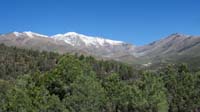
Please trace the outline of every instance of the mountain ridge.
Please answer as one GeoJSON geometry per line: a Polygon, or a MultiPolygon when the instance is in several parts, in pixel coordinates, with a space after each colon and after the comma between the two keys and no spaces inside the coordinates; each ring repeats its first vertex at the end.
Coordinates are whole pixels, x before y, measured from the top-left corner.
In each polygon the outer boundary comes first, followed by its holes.
{"type": "Polygon", "coordinates": [[[90,46],[91,45],[98,45],[102,46],[106,44],[104,43],[115,45],[119,44],[123,44],[125,42],[113,40],[97,37],[88,36],[81,34],[79,34],[75,32],[70,32],[63,34],[59,34],[51,36],[52,38],[60,40],[64,40],[67,44],[68,43],[74,46],[75,46],[75,42],[77,42],[74,40],[78,38],[81,39],[85,44],[90,46]]]}
{"type": "Polygon", "coordinates": [[[47,36],[41,34],[35,33],[28,31],[30,32],[15,32],[4,34],[0,36],[0,42],[11,46],[26,47],[33,48],[41,50],[54,51],[60,53],[77,53],[91,55],[96,57],[107,58],[113,57],[117,58],[123,54],[127,54],[129,52],[126,52],[135,48],[131,45],[121,41],[115,41],[113,40],[96,37],[88,36],[80,34],[73,32],[51,36],[48,36],[49,38],[46,38],[47,36]]]}
{"type": "Polygon", "coordinates": [[[191,58],[195,57],[200,56],[200,53],[196,52],[200,49],[200,40],[199,36],[194,36],[177,33],[172,34],[167,37],[142,46],[136,46],[132,44],[124,43],[126,42],[112,40],[98,37],[88,36],[74,32],[70,32],[63,34],[59,34],[51,36],[44,35],[28,31],[29,32],[14,32],[0,35],[0,42],[10,46],[24,47],[33,49],[51,51],[61,53],[77,53],[87,55],[91,55],[99,58],[106,59],[113,59],[119,61],[136,64],[149,65],[149,63],[157,63],[158,61],[162,62],[168,60],[177,60],[180,58],[191,58]]]}

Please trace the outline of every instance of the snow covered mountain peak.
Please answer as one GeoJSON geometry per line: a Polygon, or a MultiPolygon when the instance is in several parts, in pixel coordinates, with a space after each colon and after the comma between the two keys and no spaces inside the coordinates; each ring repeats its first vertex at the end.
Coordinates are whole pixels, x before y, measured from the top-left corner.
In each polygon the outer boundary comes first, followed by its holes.
{"type": "Polygon", "coordinates": [[[59,34],[52,36],[55,40],[62,40],[69,44],[73,46],[79,46],[83,45],[90,46],[95,46],[97,47],[104,46],[113,45],[111,46],[116,45],[120,45],[124,43],[125,42],[120,41],[116,41],[108,39],[106,39],[98,37],[87,36],[82,34],[79,34],[75,32],[70,32],[63,34],[59,34]]]}
{"type": "Polygon", "coordinates": [[[48,36],[36,33],[30,31],[26,31],[22,33],[25,34],[29,36],[30,37],[38,36],[41,37],[48,37],[48,36]]]}
{"type": "Polygon", "coordinates": [[[55,41],[60,40],[65,42],[66,43],[75,47],[80,47],[78,48],[87,47],[89,48],[90,47],[101,48],[99,47],[104,48],[112,48],[114,46],[122,46],[126,44],[127,43],[125,43],[121,41],[117,41],[103,38],[99,37],[88,36],[74,32],[70,32],[62,34],[57,34],[52,36],[48,36],[36,33],[29,31],[26,31],[22,32],[17,32],[9,33],[16,36],[17,37],[25,37],[29,38],[42,37],[47,37],[51,38],[55,41]]]}
{"type": "Polygon", "coordinates": [[[65,36],[72,35],[82,35],[75,32],[68,32],[64,34],[65,36]]]}
{"type": "Polygon", "coordinates": [[[27,36],[31,38],[33,38],[35,36],[44,37],[48,37],[48,36],[36,33],[29,31],[26,31],[22,32],[13,32],[14,35],[18,37],[21,36],[27,36]]]}
{"type": "Polygon", "coordinates": [[[14,31],[16,32],[13,32],[14,35],[18,37],[18,35],[19,37],[21,33],[14,31]]]}

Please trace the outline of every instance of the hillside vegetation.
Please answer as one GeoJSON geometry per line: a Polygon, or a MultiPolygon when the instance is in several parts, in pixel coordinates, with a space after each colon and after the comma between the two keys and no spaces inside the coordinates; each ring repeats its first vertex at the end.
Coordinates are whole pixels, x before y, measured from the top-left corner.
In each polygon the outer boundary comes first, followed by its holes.
{"type": "Polygon", "coordinates": [[[49,52],[43,52],[21,49],[13,47],[8,47],[4,45],[0,45],[0,100],[0,111],[5,112],[192,112],[190,111],[196,112],[200,111],[200,72],[191,72],[186,65],[182,64],[178,66],[169,65],[156,72],[148,70],[137,70],[130,66],[129,65],[113,61],[109,61],[97,60],[92,57],[65,54],[61,55],[49,52]]]}

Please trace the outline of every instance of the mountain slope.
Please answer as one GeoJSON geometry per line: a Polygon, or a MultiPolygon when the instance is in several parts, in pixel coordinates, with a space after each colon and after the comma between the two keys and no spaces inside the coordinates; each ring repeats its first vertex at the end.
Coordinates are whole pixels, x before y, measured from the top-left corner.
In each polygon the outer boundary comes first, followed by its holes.
{"type": "Polygon", "coordinates": [[[200,38],[195,36],[190,36],[176,33],[169,36],[168,37],[143,46],[135,46],[124,42],[111,40],[97,37],[88,36],[72,32],[67,33],[63,34],[59,34],[52,36],[41,35],[41,34],[30,32],[14,32],[11,33],[0,35],[0,43],[4,43],[6,45],[10,46],[14,46],[26,48],[36,49],[61,53],[75,53],[94,56],[98,58],[109,59],[113,59],[118,61],[127,62],[131,64],[141,64],[145,66],[148,66],[154,63],[159,63],[182,60],[184,59],[188,60],[193,58],[197,59],[200,55],[199,51],[200,47],[200,38]]]}
{"type": "Polygon", "coordinates": [[[134,46],[120,41],[115,41],[107,39],[96,37],[87,36],[73,32],[71,32],[64,34],[59,34],[52,36],[47,36],[31,32],[14,32],[12,33],[11,33],[0,35],[0,43],[4,43],[5,45],[12,46],[22,47],[41,50],[50,51],[61,53],[76,53],[94,56],[98,58],[113,59],[119,60],[118,58],[125,55],[130,55],[134,49],[134,46]]]}
{"type": "Polygon", "coordinates": [[[48,36],[43,35],[31,32],[24,32],[20,33],[18,32],[14,32],[12,33],[11,33],[0,35],[0,43],[4,43],[6,45],[11,46],[15,46],[25,48],[35,49],[40,50],[57,52],[62,53],[71,52],[75,49],[74,48],[69,46],[70,45],[65,44],[65,42],[61,41],[53,41],[55,40],[51,38],[47,38],[48,36]]]}
{"type": "Polygon", "coordinates": [[[176,33],[171,35],[166,38],[154,42],[144,46],[138,47],[136,51],[139,56],[143,56],[148,55],[148,56],[155,55],[155,52],[158,55],[170,55],[174,53],[182,54],[186,52],[191,49],[192,49],[196,46],[199,46],[200,42],[200,38],[193,36],[191,36],[179,34],[176,33]]]}
{"type": "Polygon", "coordinates": [[[59,34],[52,36],[55,40],[63,40],[67,43],[73,46],[83,46],[83,45],[87,46],[100,47],[107,46],[111,45],[110,46],[125,44],[124,42],[120,41],[115,41],[107,39],[97,37],[93,37],[80,34],[79,34],[75,32],[69,32],[65,34],[59,34]]]}
{"type": "Polygon", "coordinates": [[[151,63],[156,64],[161,63],[159,64],[168,63],[189,63],[190,65],[194,64],[194,60],[200,59],[200,51],[199,53],[200,47],[200,37],[196,36],[192,36],[180,34],[176,33],[171,35],[166,38],[159,40],[144,46],[137,47],[135,53],[136,51],[137,57],[139,57],[141,61],[142,59],[143,64],[151,63]]]}
{"type": "Polygon", "coordinates": [[[61,53],[75,53],[87,55],[91,55],[101,59],[113,59],[119,61],[126,62],[130,64],[136,64],[142,65],[145,67],[152,65],[160,64],[165,63],[175,63],[179,62],[194,63],[194,61],[189,60],[195,60],[200,58],[200,37],[194,36],[185,35],[176,33],[171,35],[167,37],[144,46],[135,46],[121,41],[117,41],[96,37],[88,36],[72,32],[67,33],[63,34],[59,34],[52,36],[48,36],[36,33],[30,32],[13,32],[6,34],[0,35],[0,43],[4,43],[6,45],[11,46],[15,46],[24,48],[37,49],[41,51],[51,51],[61,53]]]}
{"type": "Polygon", "coordinates": [[[62,40],[68,44],[69,44],[75,48],[79,50],[81,50],[89,53],[89,54],[98,56],[106,58],[110,58],[110,57],[114,58],[121,57],[119,56],[124,55],[130,53],[128,52],[134,49],[134,46],[120,41],[115,41],[113,40],[96,37],[93,37],[80,34],[74,32],[70,32],[65,34],[60,34],[52,36],[55,40],[62,40]]]}

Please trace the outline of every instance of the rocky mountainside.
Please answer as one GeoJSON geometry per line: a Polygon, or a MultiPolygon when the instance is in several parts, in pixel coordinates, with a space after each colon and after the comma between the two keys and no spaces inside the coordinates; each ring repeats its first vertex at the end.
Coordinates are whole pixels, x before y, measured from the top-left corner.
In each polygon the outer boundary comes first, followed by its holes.
{"type": "Polygon", "coordinates": [[[118,61],[127,62],[131,64],[138,64],[142,65],[147,66],[157,63],[180,62],[188,61],[192,63],[196,63],[188,60],[196,59],[200,58],[200,37],[196,36],[185,35],[176,33],[162,39],[143,46],[136,46],[120,41],[116,41],[108,39],[97,37],[88,36],[80,34],[74,32],[70,32],[63,34],[59,34],[51,36],[48,36],[36,33],[30,32],[11,32],[13,33],[4,34],[0,35],[0,43],[4,43],[5,45],[18,47],[35,49],[40,50],[51,51],[61,53],[75,53],[95,56],[95,57],[99,58],[108,59],[113,59],[118,61]]]}
{"type": "Polygon", "coordinates": [[[87,36],[82,34],[79,34],[75,32],[69,32],[65,34],[59,34],[52,36],[50,36],[56,40],[63,40],[67,43],[73,46],[78,47],[83,46],[98,47],[96,48],[107,46],[112,46],[125,44],[124,42],[120,41],[115,41],[107,39],[96,37],[87,36]]]}
{"type": "Polygon", "coordinates": [[[71,52],[75,49],[72,47],[68,46],[65,42],[61,41],[55,41],[54,39],[50,38],[48,38],[48,36],[43,35],[31,32],[20,32],[22,33],[16,32],[12,32],[14,33],[9,33],[0,35],[0,43],[2,43],[9,46],[14,46],[18,47],[25,48],[33,49],[42,51],[43,50],[48,51],[58,52],[60,53],[71,52]]]}
{"type": "Polygon", "coordinates": [[[200,64],[198,64],[198,60],[200,60],[200,36],[195,36],[185,35],[177,33],[176,33],[157,41],[155,41],[147,45],[142,46],[138,47],[135,48],[135,53],[137,58],[138,57],[140,61],[141,62],[137,62],[147,66],[153,64],[173,63],[187,63],[191,65],[196,65],[200,65],[200,64]]]}
{"type": "Polygon", "coordinates": [[[87,55],[91,55],[99,58],[114,59],[119,60],[119,57],[121,57],[125,55],[130,55],[133,59],[134,57],[132,54],[134,50],[135,46],[120,41],[116,41],[102,38],[96,37],[87,36],[73,32],[71,32],[64,34],[59,34],[52,36],[41,35],[41,34],[30,32],[14,32],[6,34],[0,35],[0,43],[3,43],[9,46],[13,46],[29,48],[33,49],[51,51],[61,53],[78,53],[87,55]]]}
{"type": "MultiPolygon", "coordinates": [[[[139,47],[137,47],[136,51],[138,56],[145,56],[154,57],[156,53],[156,56],[162,56],[162,55],[166,56],[175,54],[178,55],[184,54],[188,52],[188,51],[192,51],[200,46],[200,38],[198,37],[186,35],[176,33],[171,35],[166,38],[162,39],[158,41],[156,41],[147,45],[139,47]]],[[[198,54],[194,53],[196,54],[194,55],[200,55],[198,54]]]]}

